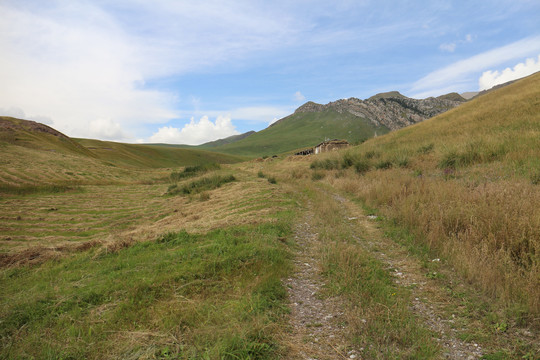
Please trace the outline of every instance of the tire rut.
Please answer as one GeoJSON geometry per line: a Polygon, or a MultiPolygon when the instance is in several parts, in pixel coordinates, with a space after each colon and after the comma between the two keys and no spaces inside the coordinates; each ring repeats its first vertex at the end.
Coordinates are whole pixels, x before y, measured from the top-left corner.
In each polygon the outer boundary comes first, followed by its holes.
{"type": "MultiPolygon", "coordinates": [[[[442,356],[446,359],[465,359],[469,360],[478,359],[483,356],[483,350],[480,345],[463,341],[458,338],[459,332],[466,329],[455,328],[457,323],[465,323],[466,319],[457,319],[455,314],[448,316],[441,303],[446,302],[441,300],[444,296],[437,287],[429,283],[426,279],[425,272],[419,260],[411,257],[406,249],[383,236],[381,232],[374,223],[375,217],[365,216],[364,212],[356,205],[350,201],[338,195],[332,195],[333,199],[341,204],[345,211],[349,225],[354,228],[353,233],[365,235],[355,237],[359,245],[368,251],[376,258],[385,264],[387,268],[393,275],[396,284],[411,289],[412,295],[412,302],[410,308],[424,323],[427,327],[438,335],[437,340],[443,349],[442,356]]],[[[439,261],[438,258],[431,261],[439,261]]]]}
{"type": "Polygon", "coordinates": [[[293,275],[284,282],[288,290],[291,313],[290,319],[291,331],[287,344],[290,351],[287,359],[354,359],[358,357],[357,352],[347,345],[345,334],[344,304],[339,297],[329,297],[323,294],[325,281],[321,274],[317,251],[321,245],[318,235],[313,229],[311,223],[314,215],[308,211],[303,220],[297,224],[295,231],[295,241],[298,248],[294,262],[295,269],[293,275]]]}

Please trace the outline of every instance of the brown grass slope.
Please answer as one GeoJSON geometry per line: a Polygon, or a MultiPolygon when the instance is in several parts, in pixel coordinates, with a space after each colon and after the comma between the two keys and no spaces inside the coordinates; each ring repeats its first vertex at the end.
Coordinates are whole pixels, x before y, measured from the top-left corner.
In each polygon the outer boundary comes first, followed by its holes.
{"type": "Polygon", "coordinates": [[[537,326],[540,309],[540,184],[540,74],[536,74],[508,86],[486,94],[432,119],[369,141],[349,151],[331,155],[320,167],[332,168],[349,167],[357,170],[330,180],[333,185],[356,195],[369,206],[377,208],[382,215],[391,218],[414,234],[417,240],[454,265],[457,271],[495,299],[506,305],[518,321],[533,321],[537,326]]]}
{"type": "Polygon", "coordinates": [[[156,173],[146,171],[150,169],[167,169],[164,174],[169,174],[171,168],[211,163],[233,163],[243,160],[240,157],[199,150],[145,145],[137,145],[82,139],[73,139],[46,125],[31,121],[7,117],[0,117],[0,193],[30,193],[46,191],[63,191],[74,186],[88,184],[132,183],[149,182],[156,180],[156,173]]]}
{"type": "Polygon", "coordinates": [[[89,149],[96,154],[101,159],[117,165],[152,168],[159,168],[196,165],[214,162],[219,163],[235,163],[244,160],[243,157],[196,149],[188,149],[157,145],[129,144],[107,141],[94,140],[90,139],[73,139],[78,143],[89,149]]]}
{"type": "Polygon", "coordinates": [[[93,153],[87,149],[60,132],[46,125],[37,122],[9,117],[0,117],[0,146],[4,147],[9,144],[40,150],[55,152],[76,154],[95,157],[93,153]]]}

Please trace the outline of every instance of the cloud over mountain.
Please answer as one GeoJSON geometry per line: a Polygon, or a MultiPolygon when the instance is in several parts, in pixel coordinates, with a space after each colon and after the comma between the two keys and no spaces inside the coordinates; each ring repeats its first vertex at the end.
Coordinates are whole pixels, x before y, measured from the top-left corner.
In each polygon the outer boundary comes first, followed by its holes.
{"type": "Polygon", "coordinates": [[[507,68],[501,71],[485,71],[479,79],[479,90],[486,90],[491,88],[494,86],[527,76],[539,71],[540,71],[540,54],[536,60],[533,58],[529,58],[524,61],[519,63],[512,68],[507,68]]]}
{"type": "Polygon", "coordinates": [[[218,116],[214,123],[206,116],[204,116],[198,121],[191,117],[191,121],[182,128],[178,128],[170,126],[160,127],[157,132],[150,137],[150,142],[155,143],[184,144],[195,145],[239,134],[232,123],[230,117],[218,116]]]}

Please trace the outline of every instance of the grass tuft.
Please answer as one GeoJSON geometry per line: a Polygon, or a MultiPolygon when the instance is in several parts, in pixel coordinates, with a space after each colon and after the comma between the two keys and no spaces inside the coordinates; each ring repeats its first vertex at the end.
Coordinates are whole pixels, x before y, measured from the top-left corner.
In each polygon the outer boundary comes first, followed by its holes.
{"type": "Polygon", "coordinates": [[[322,172],[318,172],[316,171],[312,173],[312,177],[311,177],[313,181],[315,181],[322,180],[325,176],[326,175],[322,172]]]}
{"type": "Polygon", "coordinates": [[[183,171],[179,172],[172,172],[170,175],[170,182],[176,182],[183,179],[188,177],[192,177],[214,170],[218,170],[222,167],[216,163],[211,163],[207,164],[186,167],[183,171]]]}
{"type": "Polygon", "coordinates": [[[310,168],[316,170],[316,169],[327,170],[336,170],[340,169],[340,163],[338,159],[327,158],[325,159],[319,159],[315,160],[310,164],[310,168]]]}
{"type": "Polygon", "coordinates": [[[171,185],[168,189],[166,195],[173,195],[184,194],[182,195],[196,194],[200,193],[204,191],[212,190],[220,187],[224,184],[231,182],[236,181],[236,178],[232,175],[225,176],[219,175],[214,175],[196,180],[189,183],[181,187],[175,184],[171,185]]]}

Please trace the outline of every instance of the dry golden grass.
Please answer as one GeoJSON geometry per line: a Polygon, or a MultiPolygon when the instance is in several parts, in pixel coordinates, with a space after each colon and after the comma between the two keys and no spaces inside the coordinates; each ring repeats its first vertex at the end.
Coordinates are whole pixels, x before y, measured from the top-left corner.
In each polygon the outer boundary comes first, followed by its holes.
{"type": "MultiPolygon", "coordinates": [[[[4,290],[1,295],[0,357],[37,357],[106,359],[129,358],[259,358],[261,353],[267,358],[278,357],[283,350],[277,339],[283,328],[286,293],[280,280],[289,272],[289,238],[293,204],[287,191],[248,171],[241,165],[223,166],[219,172],[225,175],[234,173],[237,180],[201,194],[172,196],[165,195],[170,183],[140,184],[81,185],[78,192],[7,195],[0,199],[2,230],[0,281],[4,290]]],[[[149,170],[145,176],[151,178],[164,172],[149,170]]],[[[178,182],[180,186],[198,178],[194,177],[178,182]]]]}
{"type": "Polygon", "coordinates": [[[528,319],[537,322],[540,311],[540,212],[538,208],[540,199],[540,73],[512,85],[493,92],[425,122],[369,141],[349,151],[321,156],[342,165],[349,161],[352,166],[347,170],[326,171],[326,181],[338,188],[354,194],[387,217],[392,218],[415,234],[419,242],[423,242],[449,260],[464,277],[521,315],[526,310],[528,319]],[[354,171],[355,164],[362,164],[362,174],[354,171]]]}
{"type": "Polygon", "coordinates": [[[378,208],[385,216],[398,219],[399,223],[413,231],[421,241],[425,241],[428,245],[450,260],[466,278],[480,285],[486,293],[498,298],[509,305],[514,302],[525,303],[534,314],[539,310],[540,288],[540,271],[538,261],[540,230],[540,217],[537,210],[540,202],[540,192],[533,186],[524,181],[520,183],[511,182],[486,183],[475,186],[437,179],[416,180],[409,174],[394,170],[369,173],[360,179],[350,178],[330,179],[334,186],[356,195],[378,208]]]}
{"type": "MultiPolygon", "coordinates": [[[[196,196],[164,196],[168,183],[149,185],[134,184],[128,185],[82,185],[80,190],[57,194],[9,195],[0,200],[0,217],[2,221],[0,236],[0,251],[4,265],[27,262],[40,262],[48,258],[60,256],[64,253],[83,250],[90,244],[103,244],[105,250],[117,250],[139,241],[153,240],[163,233],[180,229],[195,233],[202,233],[223,227],[267,221],[266,216],[282,209],[282,190],[269,184],[266,179],[252,178],[243,174],[242,165],[230,170],[239,178],[238,182],[225,185],[219,189],[196,196]]],[[[148,178],[163,176],[164,170],[148,171],[144,175],[148,178]]],[[[188,179],[178,184],[192,180],[188,179]]]]}
{"type": "Polygon", "coordinates": [[[168,176],[171,169],[150,170],[143,168],[132,168],[118,167],[90,157],[82,157],[76,154],[60,153],[17,146],[6,145],[2,147],[2,156],[0,160],[0,190],[4,188],[13,188],[29,186],[37,186],[49,184],[59,184],[75,186],[87,184],[92,185],[144,183],[151,183],[168,176]]]}

